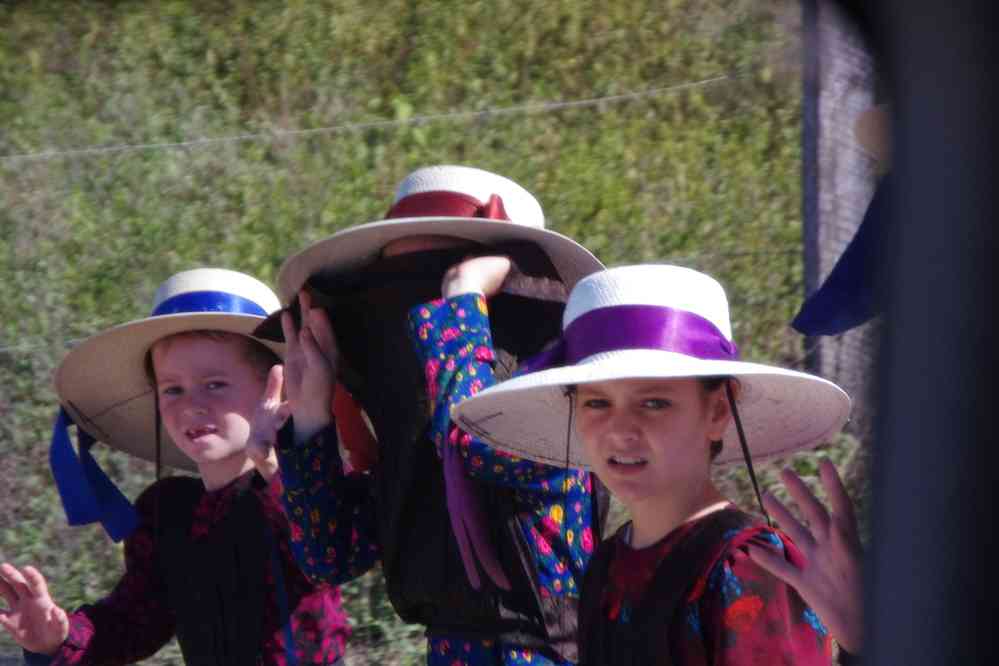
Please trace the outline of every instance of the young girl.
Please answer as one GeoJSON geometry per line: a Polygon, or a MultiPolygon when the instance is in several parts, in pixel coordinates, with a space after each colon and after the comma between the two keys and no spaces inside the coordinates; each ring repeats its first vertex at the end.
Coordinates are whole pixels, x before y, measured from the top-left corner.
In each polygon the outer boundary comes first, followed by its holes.
{"type": "MultiPolygon", "coordinates": [[[[0,623],[24,649],[31,664],[125,664],[149,657],[176,634],[186,662],[201,664],[340,664],[349,630],[337,587],[312,585],[299,570],[289,549],[289,523],[280,505],[281,490],[274,452],[266,442],[251,442],[251,427],[283,418],[279,408],[283,377],[277,354],[282,346],[257,342],[248,335],[279,303],[267,286],[244,274],[218,269],[199,269],[175,274],[157,290],[152,316],[107,330],[78,345],[62,362],[54,380],[62,403],[89,435],[138,456],[197,471],[201,479],[176,475],[159,480],[143,492],[133,510],[121,496],[116,516],[104,521],[113,536],[125,538],[126,573],[107,597],[67,614],[50,596],[44,577],[33,567],[0,566],[0,593],[9,607],[0,613],[0,623]],[[158,432],[161,421],[168,438],[158,432]]],[[[96,504],[106,509],[108,493],[84,444],[78,461],[58,429],[53,451],[54,471],[72,519],[85,493],[96,492],[96,504]]],[[[344,540],[343,558],[359,553],[351,567],[370,567],[363,545],[344,540]]],[[[294,369],[288,369],[289,392],[299,388],[294,369]]],[[[297,414],[304,423],[315,415],[297,414]]]]}
{"type": "MultiPolygon", "coordinates": [[[[307,375],[318,377],[308,400],[326,405],[336,375],[343,377],[371,418],[381,449],[370,479],[377,506],[377,531],[388,595],[402,619],[427,626],[429,665],[564,664],[576,661],[575,625],[582,572],[592,550],[597,519],[591,520],[594,498],[587,473],[511,459],[487,448],[450,444],[449,406],[471,389],[492,382],[494,360],[499,375],[555,337],[568,286],[603,266],[581,245],[546,228],[539,202],[521,186],[496,174],[458,165],[419,168],[404,180],[385,220],[346,229],[286,260],[278,279],[285,301],[301,300],[300,330],[287,313],[282,324],[291,355],[312,349],[307,375]],[[507,284],[491,303],[491,322],[472,295],[440,302],[442,276],[465,256],[486,252],[511,254],[520,269],[519,284],[507,284]],[[468,352],[488,338],[488,355],[468,352]],[[342,357],[335,363],[333,331],[342,357]]],[[[279,435],[278,450],[289,512],[300,528],[294,546],[304,571],[318,580],[339,574],[328,532],[328,506],[341,507],[343,474],[332,429],[304,425],[297,420],[279,435]]]]}
{"type": "Polygon", "coordinates": [[[760,568],[746,555],[749,545],[766,546],[797,563],[801,556],[783,534],[764,526],[729,503],[710,481],[710,463],[786,453],[819,443],[843,425],[850,403],[843,390],[820,378],[780,368],[740,361],[731,334],[726,296],[718,283],[704,274],[680,267],[645,265],[611,269],[585,278],[574,289],[567,304],[561,341],[536,363],[549,368],[503,382],[466,400],[455,409],[460,427],[507,453],[545,462],[590,467],[629,510],[632,520],[596,551],[585,578],[580,613],[580,664],[822,664],[831,661],[827,630],[794,590],[760,568]]]}

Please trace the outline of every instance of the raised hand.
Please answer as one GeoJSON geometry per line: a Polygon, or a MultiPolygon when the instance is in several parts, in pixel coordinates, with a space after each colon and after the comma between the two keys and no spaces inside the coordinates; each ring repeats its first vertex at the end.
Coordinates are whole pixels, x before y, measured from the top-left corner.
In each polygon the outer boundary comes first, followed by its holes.
{"type": "Polygon", "coordinates": [[[69,634],[69,621],[66,612],[52,601],[45,579],[34,567],[27,566],[20,570],[5,562],[0,567],[0,594],[9,608],[0,611],[0,623],[19,645],[28,651],[53,656],[69,634]]]}
{"type": "Polygon", "coordinates": [[[482,256],[467,259],[452,267],[446,272],[442,281],[441,292],[443,297],[448,298],[467,293],[480,293],[488,298],[498,293],[504,281],[510,272],[512,264],[509,258],[502,256],[482,256]]]}
{"type": "Polygon", "coordinates": [[[284,424],[290,412],[290,408],[287,402],[282,400],[284,368],[280,365],[275,365],[270,370],[263,396],[253,415],[247,446],[247,454],[261,475],[268,480],[278,471],[278,463],[274,444],[277,438],[277,432],[284,424]]]}
{"type": "Polygon", "coordinates": [[[304,441],[320,430],[328,426],[332,420],[331,407],[335,389],[338,354],[335,338],[328,317],[322,309],[311,307],[311,300],[307,292],[303,291],[299,294],[302,326],[296,331],[291,315],[285,311],[282,316],[282,327],[287,347],[284,366],[284,390],[295,425],[295,436],[297,441],[304,441]]]}
{"type": "Polygon", "coordinates": [[[785,469],[781,476],[787,490],[798,506],[807,522],[807,526],[795,518],[783,504],[769,493],[764,496],[765,507],[800,549],[806,560],[804,567],[800,569],[787,561],[785,557],[763,547],[753,546],[749,549],[750,556],[757,564],[793,587],[817,614],[839,644],[851,654],[860,654],[863,642],[862,551],[854,509],[834,465],[828,459],[820,462],[820,478],[832,510],[828,511],[795,473],[785,469]]]}

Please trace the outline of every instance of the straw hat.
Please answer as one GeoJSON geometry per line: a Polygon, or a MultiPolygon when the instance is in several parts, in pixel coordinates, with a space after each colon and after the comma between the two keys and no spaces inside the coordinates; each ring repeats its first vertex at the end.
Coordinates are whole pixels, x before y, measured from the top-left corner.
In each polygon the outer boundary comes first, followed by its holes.
{"type": "MultiPolygon", "coordinates": [[[[143,459],[155,460],[155,408],[154,393],[145,372],[146,355],[156,341],[172,334],[197,330],[225,331],[249,336],[266,316],[280,307],[277,297],[265,284],[245,274],[224,269],[202,268],[178,273],[165,281],[156,292],[150,317],[119,325],[88,338],[70,351],[55,371],[54,384],[60,401],[77,424],[99,441],[143,459]]],[[[196,472],[196,466],[173,443],[164,430],[162,434],[162,463],[196,472]]],[[[260,341],[282,357],[284,347],[281,343],[260,341]]]]}
{"type": "Polygon", "coordinates": [[[488,244],[510,241],[532,241],[546,252],[566,286],[570,288],[582,277],[604,267],[585,247],[564,235],[545,229],[542,208],[534,196],[515,182],[493,173],[471,167],[444,165],[421,168],[408,175],[398,187],[393,204],[385,219],[345,229],[307,247],[284,262],[278,274],[278,292],[283,302],[288,304],[310,276],[321,271],[343,272],[369,264],[380,256],[381,251],[388,243],[401,238],[422,235],[450,236],[488,244]]]}
{"type": "MultiPolygon", "coordinates": [[[[558,364],[498,384],[462,402],[452,410],[457,425],[500,450],[543,463],[588,468],[578,434],[569,431],[570,401],[566,387],[618,379],[660,379],[728,376],[736,378],[742,388],[737,402],[751,453],[756,457],[774,456],[818,444],[841,428],[848,416],[851,401],[843,390],[825,379],[783,368],[740,361],[732,337],[728,303],[722,285],[706,275],[688,268],[662,265],[638,265],[610,269],[584,278],[571,293],[564,315],[562,339],[546,357],[527,362],[530,367],[558,364]]],[[[734,423],[725,435],[723,449],[716,462],[732,462],[742,457],[734,423]]]]}

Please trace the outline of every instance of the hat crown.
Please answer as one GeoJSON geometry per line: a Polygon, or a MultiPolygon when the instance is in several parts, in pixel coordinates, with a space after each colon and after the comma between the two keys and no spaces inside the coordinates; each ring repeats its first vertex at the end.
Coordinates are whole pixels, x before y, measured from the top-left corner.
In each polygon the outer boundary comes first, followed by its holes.
{"type": "Polygon", "coordinates": [[[436,165],[418,169],[409,174],[398,186],[393,204],[397,204],[402,200],[409,196],[431,192],[450,192],[472,198],[484,204],[494,195],[500,197],[504,208],[512,223],[543,229],[545,225],[542,207],[536,198],[524,188],[512,180],[491,172],[471,167],[452,165],[436,165]]]}
{"type": "Polygon", "coordinates": [[[262,282],[246,274],[231,270],[215,268],[201,268],[179,272],[170,277],[160,285],[155,294],[152,311],[155,313],[163,304],[171,299],[187,294],[203,292],[221,293],[250,301],[268,314],[280,309],[280,302],[272,290],[262,282]]]}
{"type": "Polygon", "coordinates": [[[695,270],[679,266],[647,264],[617,267],[593,274],[581,280],[571,292],[563,317],[563,331],[577,319],[588,312],[605,308],[628,305],[658,306],[692,313],[712,323],[728,341],[732,342],[732,332],[727,298],[723,287],[714,278],[695,270]]]}

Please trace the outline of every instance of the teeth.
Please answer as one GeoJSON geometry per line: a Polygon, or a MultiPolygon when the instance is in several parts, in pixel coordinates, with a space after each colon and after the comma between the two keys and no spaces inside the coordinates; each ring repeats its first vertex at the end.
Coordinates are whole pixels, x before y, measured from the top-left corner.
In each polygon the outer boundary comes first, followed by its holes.
{"type": "Polygon", "coordinates": [[[610,461],[617,464],[630,465],[644,464],[647,461],[643,458],[636,457],[616,456],[611,456],[610,461]]]}

